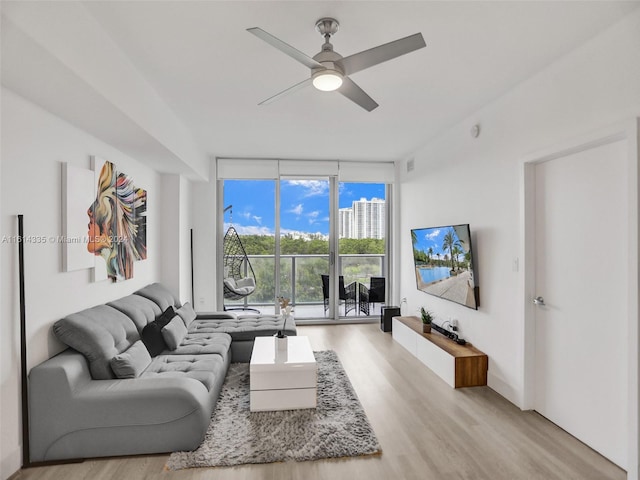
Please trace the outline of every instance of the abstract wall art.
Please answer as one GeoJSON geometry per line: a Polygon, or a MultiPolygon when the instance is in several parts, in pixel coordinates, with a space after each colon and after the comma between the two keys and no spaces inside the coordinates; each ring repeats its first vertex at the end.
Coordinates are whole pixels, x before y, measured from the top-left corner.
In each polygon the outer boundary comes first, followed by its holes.
{"type": "Polygon", "coordinates": [[[95,195],[86,212],[88,219],[88,238],[87,251],[95,256],[94,281],[109,279],[119,281],[133,278],[133,265],[136,260],[147,259],[146,217],[147,207],[147,191],[135,186],[131,177],[117,170],[115,164],[92,156],[92,165],[95,175],[95,195]]]}

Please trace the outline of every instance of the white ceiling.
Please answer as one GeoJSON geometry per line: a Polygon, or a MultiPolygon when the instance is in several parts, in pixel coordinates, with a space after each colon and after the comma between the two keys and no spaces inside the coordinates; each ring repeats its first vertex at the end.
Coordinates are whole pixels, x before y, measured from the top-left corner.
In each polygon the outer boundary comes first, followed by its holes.
{"type": "Polygon", "coordinates": [[[83,4],[192,133],[202,150],[213,156],[316,159],[391,160],[405,158],[438,133],[455,124],[597,34],[638,6],[638,2],[536,2],[447,2],[355,1],[351,2],[137,1],[88,1],[83,4]],[[257,103],[309,76],[307,68],[245,31],[257,25],[312,57],[321,50],[322,38],[314,29],[316,20],[329,15],[340,22],[340,31],[331,39],[336,51],[345,56],[421,31],[428,47],[353,75],[352,79],[381,105],[370,114],[337,93],[320,92],[310,87],[262,107],[257,103]]]}

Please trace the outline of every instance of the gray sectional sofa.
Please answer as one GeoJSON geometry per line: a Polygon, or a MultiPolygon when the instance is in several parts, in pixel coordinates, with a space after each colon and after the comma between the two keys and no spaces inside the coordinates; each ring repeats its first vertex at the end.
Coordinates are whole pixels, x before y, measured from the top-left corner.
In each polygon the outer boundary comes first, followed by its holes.
{"type": "Polygon", "coordinates": [[[70,315],[54,324],[53,329],[58,338],[70,348],[31,369],[29,376],[30,457],[31,463],[83,458],[156,453],[191,450],[201,443],[220,392],[230,362],[249,362],[254,337],[273,335],[281,329],[288,335],[296,335],[295,321],[272,316],[240,316],[227,312],[196,315],[187,303],[184,307],[167,288],[156,282],[124,298],[70,315]],[[153,358],[140,338],[156,325],[158,318],[166,314],[170,306],[178,313],[162,331],[169,347],[153,358]]]}

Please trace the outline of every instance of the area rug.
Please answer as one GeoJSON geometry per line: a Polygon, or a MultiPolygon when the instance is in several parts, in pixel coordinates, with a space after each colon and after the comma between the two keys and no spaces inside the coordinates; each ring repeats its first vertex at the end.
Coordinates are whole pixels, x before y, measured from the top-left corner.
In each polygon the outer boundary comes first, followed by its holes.
{"type": "Polygon", "coordinates": [[[166,465],[167,470],[175,470],[198,467],[230,466],[243,464],[314,460],[318,459],[369,455],[381,453],[380,445],[354,390],[335,352],[331,351],[314,352],[318,369],[318,403],[316,409],[293,410],[273,412],[249,412],[249,364],[232,364],[229,370],[207,432],[201,445],[196,451],[172,453],[166,465]]]}

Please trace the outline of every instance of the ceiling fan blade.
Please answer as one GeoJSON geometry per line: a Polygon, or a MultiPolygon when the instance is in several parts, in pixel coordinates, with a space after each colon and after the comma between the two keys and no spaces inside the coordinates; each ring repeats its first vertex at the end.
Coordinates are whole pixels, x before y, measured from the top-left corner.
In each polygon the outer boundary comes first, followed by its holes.
{"type": "Polygon", "coordinates": [[[322,67],[324,66],[302,52],[291,46],[279,39],[258,27],[253,27],[246,30],[296,60],[309,68],[315,68],[322,67]]]}
{"type": "Polygon", "coordinates": [[[378,107],[378,104],[354,82],[349,77],[344,77],[342,85],[337,91],[369,112],[378,107]]]}
{"type": "Polygon", "coordinates": [[[349,75],[419,49],[427,46],[421,33],[418,33],[413,35],[394,41],[345,57],[339,61],[344,71],[345,75],[349,75]]]}
{"type": "Polygon", "coordinates": [[[259,103],[258,105],[266,105],[271,103],[277,100],[282,97],[301,89],[306,86],[311,84],[312,80],[310,77],[274,95],[259,103]]]}

